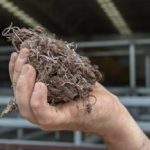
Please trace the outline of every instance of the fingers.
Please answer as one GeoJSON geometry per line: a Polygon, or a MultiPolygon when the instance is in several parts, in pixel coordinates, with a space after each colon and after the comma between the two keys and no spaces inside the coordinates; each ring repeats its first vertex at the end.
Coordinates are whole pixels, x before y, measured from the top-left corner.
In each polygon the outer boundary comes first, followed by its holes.
{"type": "Polygon", "coordinates": [[[23,66],[22,70],[17,83],[16,88],[16,103],[18,104],[19,110],[22,116],[26,118],[27,119],[32,122],[37,123],[36,118],[34,116],[30,106],[30,101],[34,85],[35,81],[36,73],[35,69],[31,66],[27,64],[23,66]]]}
{"type": "MultiPolygon", "coordinates": [[[[68,109],[64,109],[64,107],[58,107],[49,105],[47,101],[47,88],[45,84],[40,82],[39,82],[35,84],[36,72],[34,68],[31,66],[24,63],[26,63],[29,52],[29,50],[27,49],[22,49],[19,54],[18,56],[17,53],[12,54],[11,59],[9,65],[9,70],[11,79],[13,83],[14,92],[15,94],[16,102],[18,105],[19,110],[22,116],[32,122],[40,125],[41,128],[45,130],[54,130],[69,129],[68,125],[71,120],[70,119],[70,110],[68,109]]],[[[71,112],[73,112],[74,109],[71,109],[71,112]]]]}
{"type": "Polygon", "coordinates": [[[25,48],[21,50],[18,57],[17,58],[16,63],[15,61],[14,71],[10,71],[13,72],[13,76],[12,74],[13,78],[13,82],[12,80],[13,84],[12,82],[14,89],[15,89],[17,82],[18,79],[20,75],[23,65],[26,63],[29,52],[29,50],[25,48]]]}
{"type": "Polygon", "coordinates": [[[12,81],[14,72],[15,64],[18,57],[18,54],[15,52],[11,54],[11,56],[9,64],[9,72],[11,81],[12,81]]]}
{"type": "Polygon", "coordinates": [[[31,108],[41,128],[45,130],[59,130],[64,127],[62,123],[66,121],[66,119],[64,119],[64,113],[59,110],[56,106],[51,106],[47,101],[47,88],[45,84],[40,82],[39,82],[35,84],[34,90],[31,99],[31,103],[30,101],[31,108]]]}

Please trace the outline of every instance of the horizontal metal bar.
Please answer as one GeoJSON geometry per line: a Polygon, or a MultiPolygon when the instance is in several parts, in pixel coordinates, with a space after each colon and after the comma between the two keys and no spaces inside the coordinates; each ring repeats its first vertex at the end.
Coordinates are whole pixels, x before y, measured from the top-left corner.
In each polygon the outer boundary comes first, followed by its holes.
{"type": "Polygon", "coordinates": [[[6,53],[15,51],[16,50],[12,47],[14,46],[0,46],[0,53],[6,53]]]}
{"type": "Polygon", "coordinates": [[[129,87],[107,87],[109,91],[110,91],[115,94],[120,94],[118,95],[123,94],[127,94],[132,91],[131,90],[129,87]]]}
{"type": "Polygon", "coordinates": [[[48,132],[44,132],[40,130],[41,131],[34,131],[31,133],[26,134],[28,135],[23,135],[23,139],[26,140],[27,140],[39,137],[44,136],[47,134],[48,134],[48,132]]]}
{"type": "Polygon", "coordinates": [[[94,41],[82,42],[78,42],[77,44],[79,48],[83,48],[98,47],[105,47],[120,46],[125,46],[129,45],[130,41],[131,40],[107,40],[103,41],[94,41]]]}
{"type": "Polygon", "coordinates": [[[150,87],[144,88],[140,87],[142,88],[137,88],[136,92],[137,90],[137,93],[142,94],[146,94],[150,95],[150,87]]]}
{"type": "Polygon", "coordinates": [[[15,128],[31,128],[29,129],[34,128],[32,129],[37,128],[38,128],[38,126],[33,124],[26,120],[21,118],[15,119],[17,118],[1,118],[0,121],[0,127],[4,127],[15,128]]]}
{"type": "MultiPolygon", "coordinates": [[[[0,122],[0,127],[16,128],[31,128],[29,129],[34,128],[38,128],[38,127],[27,121],[23,119],[12,119],[8,118],[6,119],[1,119],[0,122]]],[[[150,122],[139,121],[137,122],[143,131],[146,132],[150,133],[150,122]]],[[[82,141],[79,145],[83,145],[82,141]]],[[[1,139],[0,142],[1,144],[1,139]]],[[[76,143],[75,145],[77,146],[76,143]]]]}
{"type": "Polygon", "coordinates": [[[136,44],[143,45],[150,45],[150,39],[138,39],[134,40],[135,45],[136,44]]]}
{"type": "Polygon", "coordinates": [[[138,121],[138,125],[139,125],[141,129],[143,129],[144,132],[149,133],[150,133],[150,122],[147,123],[147,122],[138,121]]]}
{"type": "Polygon", "coordinates": [[[10,132],[14,130],[15,129],[9,128],[3,127],[5,128],[1,128],[0,133],[0,135],[5,134],[8,132],[10,132]]]}
{"type": "MultiPolygon", "coordinates": [[[[129,54],[127,50],[123,50],[119,49],[121,50],[114,50],[100,51],[95,51],[85,52],[79,51],[78,53],[82,55],[85,55],[91,57],[91,56],[98,57],[102,57],[117,56],[128,56],[129,54]]],[[[0,56],[0,61],[9,61],[10,57],[11,56],[0,56]]],[[[136,55],[144,55],[145,54],[145,51],[140,50],[138,51],[137,51],[136,55]]],[[[147,53],[149,54],[150,52],[146,52],[147,53]]]]}
{"type": "Polygon", "coordinates": [[[119,96],[120,101],[126,106],[133,106],[140,107],[141,106],[146,107],[150,107],[150,96],[140,96],[142,97],[134,96],[119,96]]]}
{"type": "MultiPolygon", "coordinates": [[[[131,94],[133,89],[132,89],[129,87],[107,87],[111,92],[118,95],[123,94],[123,95],[130,94],[131,94]]],[[[150,95],[150,88],[148,87],[135,87],[134,92],[135,93],[136,91],[136,94],[143,94],[144,95],[145,94],[150,95]]]]}
{"type": "Polygon", "coordinates": [[[0,56],[0,61],[8,61],[10,58],[10,56],[0,56]]]}
{"type": "MultiPolygon", "coordinates": [[[[92,41],[88,41],[82,42],[82,41],[77,43],[77,44],[79,48],[83,48],[98,47],[105,47],[120,46],[127,46],[131,43],[137,44],[140,45],[150,45],[150,39],[127,39],[125,40],[108,40],[92,41]]],[[[6,52],[10,52],[14,51],[14,48],[11,46],[0,46],[0,53],[6,52]]]]}
{"type": "MultiPolygon", "coordinates": [[[[99,51],[88,51],[90,52],[86,51],[86,52],[81,51],[80,53],[80,51],[78,52],[82,55],[85,55],[91,57],[91,56],[98,57],[102,57],[117,56],[128,56],[129,54],[129,53],[127,49],[123,50],[119,49],[121,50],[116,49],[118,50],[113,50],[99,51]]],[[[145,51],[139,50],[136,52],[136,55],[144,55],[145,53],[145,51]]]]}
{"type": "Polygon", "coordinates": [[[125,40],[107,40],[95,41],[79,42],[77,44],[79,48],[83,48],[98,47],[106,47],[121,46],[127,46],[131,43],[133,43],[139,45],[150,45],[150,39],[129,39],[125,40]]]}
{"type": "MultiPolygon", "coordinates": [[[[114,50],[100,51],[88,51],[84,52],[79,50],[78,53],[82,55],[88,56],[89,57],[93,56],[94,57],[102,57],[117,56],[128,56],[129,54],[127,49],[118,49],[120,50],[116,49],[112,49],[114,50]]],[[[150,52],[146,50],[142,50],[144,49],[140,50],[136,50],[136,55],[139,55],[150,54],[150,52]]],[[[9,61],[10,57],[11,56],[0,56],[0,61],[9,61]]]]}
{"type": "Polygon", "coordinates": [[[93,144],[83,143],[78,146],[74,145],[73,143],[63,142],[58,142],[46,141],[48,142],[44,141],[38,141],[26,140],[22,140],[6,139],[0,139],[0,144],[4,144],[15,145],[22,145],[37,146],[50,146],[65,147],[81,147],[85,148],[83,147],[92,148],[105,148],[105,145],[101,144],[93,144]]]}
{"type": "Polygon", "coordinates": [[[7,96],[0,96],[0,105],[6,105],[12,98],[13,97],[7,96]]]}
{"type": "MultiPolygon", "coordinates": [[[[13,95],[13,90],[10,88],[4,88],[6,89],[0,88],[0,100],[2,95],[3,96],[13,95]]],[[[9,97],[10,99],[10,96],[9,97]]]]}

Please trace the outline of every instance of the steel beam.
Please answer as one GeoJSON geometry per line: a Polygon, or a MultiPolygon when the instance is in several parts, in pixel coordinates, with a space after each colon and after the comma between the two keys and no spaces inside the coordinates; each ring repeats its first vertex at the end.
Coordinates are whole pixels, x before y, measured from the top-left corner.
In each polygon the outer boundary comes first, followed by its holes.
{"type": "Polygon", "coordinates": [[[145,83],[146,87],[150,87],[150,55],[145,55],[145,83]]]}
{"type": "Polygon", "coordinates": [[[130,72],[129,77],[130,78],[129,82],[131,89],[133,89],[134,90],[136,86],[136,54],[135,45],[134,44],[130,44],[129,47],[129,74],[130,72]]]}

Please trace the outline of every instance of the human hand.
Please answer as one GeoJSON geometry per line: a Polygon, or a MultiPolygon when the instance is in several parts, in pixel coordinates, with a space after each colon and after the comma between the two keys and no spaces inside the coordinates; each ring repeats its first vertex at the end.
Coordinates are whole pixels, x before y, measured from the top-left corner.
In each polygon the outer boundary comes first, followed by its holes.
{"type": "MultiPolygon", "coordinates": [[[[47,131],[66,130],[76,130],[92,132],[96,133],[102,136],[107,143],[108,147],[112,148],[116,150],[121,148],[122,150],[125,149],[121,146],[125,144],[130,146],[124,148],[129,150],[134,148],[141,147],[141,141],[148,141],[146,137],[137,125],[133,119],[125,108],[119,101],[117,97],[104,88],[101,84],[97,83],[93,86],[93,91],[89,94],[94,96],[96,99],[96,103],[92,105],[92,109],[91,113],[87,113],[86,106],[83,106],[83,99],[78,99],[75,101],[70,101],[69,103],[59,104],[56,106],[52,106],[48,104],[47,99],[47,88],[45,84],[40,82],[35,83],[36,72],[34,68],[29,64],[25,64],[28,56],[29,50],[25,49],[22,49],[19,54],[15,53],[12,54],[9,66],[10,77],[12,81],[13,85],[14,92],[17,104],[20,112],[23,117],[36,124],[42,129],[47,131]]],[[[92,104],[95,100],[91,96],[88,102],[92,104]]]]}
{"type": "Polygon", "coordinates": [[[29,50],[25,49],[22,49],[19,54],[13,52],[9,65],[10,77],[12,81],[15,95],[16,101],[18,105],[21,115],[32,122],[38,124],[42,129],[47,130],[79,130],[95,132],[104,126],[106,127],[105,122],[108,122],[112,118],[111,113],[113,111],[117,111],[119,107],[118,106],[118,99],[104,88],[103,86],[97,83],[93,86],[93,90],[90,95],[92,95],[95,97],[90,97],[89,103],[96,103],[91,106],[92,111],[89,113],[87,112],[86,105],[83,105],[83,100],[79,99],[75,101],[71,101],[70,103],[60,104],[56,106],[52,106],[47,103],[47,88],[45,84],[40,82],[36,83],[35,82],[36,73],[34,68],[27,64],[25,64],[28,56],[29,50]],[[96,124],[99,120],[100,124],[96,124]],[[96,102],[94,101],[96,97],[96,102]]]}

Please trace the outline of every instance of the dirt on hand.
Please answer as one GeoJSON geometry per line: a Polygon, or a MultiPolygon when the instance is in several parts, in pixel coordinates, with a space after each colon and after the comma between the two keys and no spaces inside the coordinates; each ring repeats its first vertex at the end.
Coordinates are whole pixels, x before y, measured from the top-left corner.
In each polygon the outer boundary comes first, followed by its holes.
{"type": "MultiPolygon", "coordinates": [[[[46,84],[48,89],[48,103],[51,105],[57,105],[58,103],[67,102],[73,101],[80,97],[83,101],[87,100],[94,84],[101,79],[101,74],[98,70],[97,66],[91,64],[90,60],[86,57],[80,55],[76,53],[77,46],[73,43],[68,43],[68,42],[57,39],[53,36],[47,34],[43,29],[39,27],[35,27],[34,29],[29,29],[16,27],[11,25],[7,28],[2,33],[12,44],[18,53],[22,48],[26,48],[30,50],[28,59],[27,63],[31,64],[36,70],[37,74],[36,78],[36,82],[40,81],[46,84]]],[[[8,104],[6,108],[1,114],[2,116],[8,113],[13,110],[12,107],[14,108],[18,106],[14,102],[8,104]],[[10,110],[10,106],[12,106],[11,108],[10,110]],[[8,108],[9,105],[9,110],[8,108]]]]}

